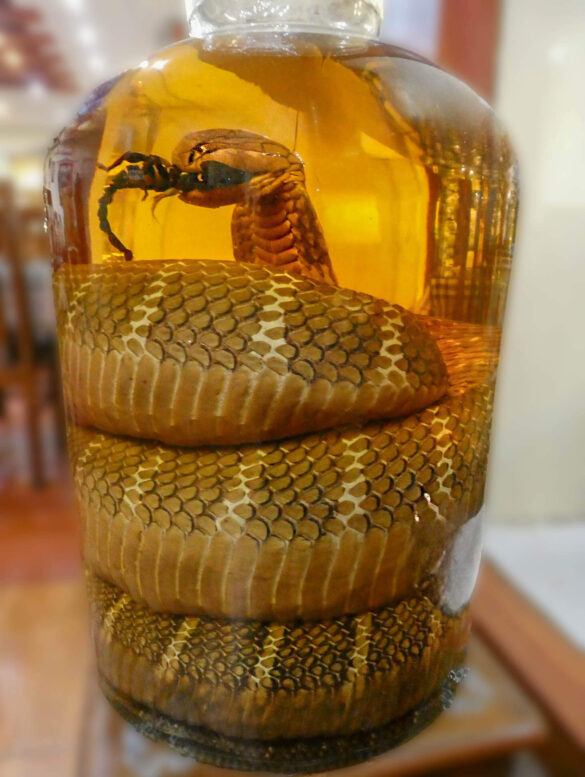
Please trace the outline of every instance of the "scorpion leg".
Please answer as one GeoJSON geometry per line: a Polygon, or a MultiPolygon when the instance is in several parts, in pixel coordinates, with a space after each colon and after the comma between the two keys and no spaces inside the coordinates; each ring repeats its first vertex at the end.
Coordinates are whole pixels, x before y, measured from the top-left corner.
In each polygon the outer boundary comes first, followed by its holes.
{"type": "Polygon", "coordinates": [[[170,189],[169,191],[159,194],[153,198],[151,210],[152,215],[156,221],[156,216],[155,212],[160,202],[164,199],[168,197],[175,196],[179,192],[175,189],[170,189]]]}

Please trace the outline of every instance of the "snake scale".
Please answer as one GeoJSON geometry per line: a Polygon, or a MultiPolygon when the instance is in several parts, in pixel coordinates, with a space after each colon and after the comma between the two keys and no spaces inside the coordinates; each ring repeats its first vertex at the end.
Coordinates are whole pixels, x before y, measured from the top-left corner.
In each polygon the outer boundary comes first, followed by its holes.
{"type": "MultiPolygon", "coordinates": [[[[491,343],[473,327],[425,319],[379,299],[338,287],[319,222],[306,192],[300,158],[278,144],[247,132],[213,130],[187,135],[177,146],[169,179],[187,203],[212,207],[235,203],[232,229],[236,262],[194,261],[116,263],[59,268],[55,278],[65,399],[71,416],[70,447],[77,501],[84,525],[84,550],[101,675],[108,696],[133,721],[149,720],[158,735],[192,742],[192,751],[217,764],[238,739],[277,743],[309,738],[348,736],[385,727],[435,698],[450,672],[459,665],[468,631],[466,610],[451,615],[443,605],[441,583],[454,535],[481,508],[493,393],[491,343]]],[[[122,162],[143,160],[145,188],[163,190],[164,160],[131,153],[122,162]]],[[[114,245],[131,254],[113,234],[102,206],[101,223],[114,245]]]]}

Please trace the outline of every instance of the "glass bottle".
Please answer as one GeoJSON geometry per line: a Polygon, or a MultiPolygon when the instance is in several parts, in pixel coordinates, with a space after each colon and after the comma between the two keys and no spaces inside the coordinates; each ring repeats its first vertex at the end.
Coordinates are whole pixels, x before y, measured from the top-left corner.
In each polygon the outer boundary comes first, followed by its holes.
{"type": "Polygon", "coordinates": [[[54,256],[54,277],[71,462],[83,532],[83,547],[100,679],[107,698],[136,727],[206,762],[234,768],[305,772],[362,761],[414,735],[442,711],[460,679],[469,627],[469,603],[479,561],[482,509],[500,331],[513,243],[517,196],[515,157],[491,109],[464,84],[413,54],[376,41],[382,4],[374,0],[192,0],[189,5],[192,39],[171,46],[100,89],[52,147],[46,164],[46,203],[54,256]]]}

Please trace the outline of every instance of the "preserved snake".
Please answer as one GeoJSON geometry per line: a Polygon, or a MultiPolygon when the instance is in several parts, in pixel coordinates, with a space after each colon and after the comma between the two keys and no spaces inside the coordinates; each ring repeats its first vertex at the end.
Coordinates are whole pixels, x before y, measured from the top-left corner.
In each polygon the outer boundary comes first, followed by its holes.
{"type": "Polygon", "coordinates": [[[178,145],[171,163],[131,152],[115,163],[128,165],[108,187],[100,205],[100,222],[115,247],[132,256],[110,229],[107,212],[115,191],[142,180],[145,190],[176,194],[190,204],[213,207],[235,203],[232,225],[235,261],[134,262],[60,268],[55,277],[66,402],[76,425],[69,436],[76,494],[84,525],[84,553],[95,617],[100,670],[106,692],[123,713],[157,733],[216,763],[248,740],[248,763],[259,769],[249,749],[270,742],[269,764],[283,769],[285,748],[304,738],[337,738],[388,728],[373,750],[400,736],[399,720],[438,697],[451,671],[459,665],[469,627],[465,609],[449,615],[441,605],[441,571],[449,561],[449,547],[458,529],[481,508],[488,443],[495,332],[423,318],[371,296],[339,288],[319,223],[305,188],[302,162],[285,147],[247,132],[210,130],[187,135],[178,145]]]}
{"type": "Polygon", "coordinates": [[[68,402],[78,422],[111,432],[156,439],[175,445],[235,444],[280,438],[373,418],[403,416],[428,405],[446,392],[447,378],[440,351],[424,326],[409,311],[360,294],[264,267],[216,261],[176,262],[71,267],[64,273],[66,308],[62,322],[62,361],[68,402]]]}

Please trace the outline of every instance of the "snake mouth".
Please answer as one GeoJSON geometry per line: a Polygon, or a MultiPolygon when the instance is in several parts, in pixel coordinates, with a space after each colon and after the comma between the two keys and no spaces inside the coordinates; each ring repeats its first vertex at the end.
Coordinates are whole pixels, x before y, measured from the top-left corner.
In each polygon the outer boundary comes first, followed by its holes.
{"type": "Polygon", "coordinates": [[[217,207],[238,202],[244,199],[245,185],[259,173],[241,169],[213,160],[201,162],[196,184],[192,189],[181,194],[180,199],[187,203],[210,207],[217,207]]]}

